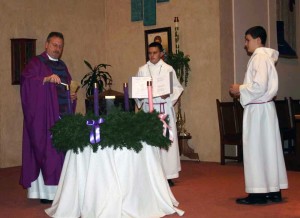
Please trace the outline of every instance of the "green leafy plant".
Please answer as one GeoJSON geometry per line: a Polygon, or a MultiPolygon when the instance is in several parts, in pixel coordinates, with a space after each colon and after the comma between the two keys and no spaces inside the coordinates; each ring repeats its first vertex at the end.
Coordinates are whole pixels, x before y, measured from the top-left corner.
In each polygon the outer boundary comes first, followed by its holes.
{"type": "MultiPolygon", "coordinates": [[[[167,63],[173,67],[176,73],[178,79],[180,83],[186,87],[188,83],[188,79],[190,71],[190,65],[189,67],[190,58],[189,56],[184,54],[184,52],[180,51],[177,52],[179,53],[169,53],[167,57],[166,62],[167,63]]],[[[178,109],[177,110],[177,123],[176,121],[177,129],[180,135],[189,135],[184,126],[186,121],[185,120],[185,115],[183,119],[181,105],[181,98],[179,98],[177,105],[178,109]]]]}
{"type": "Polygon", "coordinates": [[[167,63],[173,67],[177,75],[177,77],[181,84],[185,84],[183,85],[187,87],[189,74],[191,70],[190,71],[189,61],[190,63],[190,58],[189,56],[184,54],[184,52],[180,51],[177,53],[169,53],[167,56],[166,63],[167,63]]]}
{"type": "Polygon", "coordinates": [[[100,93],[106,90],[105,87],[112,82],[112,78],[111,76],[106,70],[107,67],[111,67],[111,65],[107,64],[100,64],[94,67],[92,67],[92,66],[88,61],[84,60],[84,62],[86,65],[91,71],[85,74],[85,75],[81,81],[81,83],[82,87],[86,87],[86,97],[92,96],[94,91],[94,83],[97,83],[99,92],[100,93]]]}
{"type": "Polygon", "coordinates": [[[126,112],[116,109],[107,115],[101,116],[104,120],[104,122],[100,124],[100,133],[101,141],[94,144],[90,143],[90,134],[92,127],[87,125],[87,120],[92,120],[96,121],[100,119],[93,114],[89,113],[85,115],[80,114],[63,116],[62,119],[58,120],[51,129],[53,146],[59,151],[66,152],[71,149],[76,153],[83,150],[86,146],[90,146],[95,153],[100,148],[102,149],[108,147],[115,149],[131,149],[138,152],[143,148],[142,142],[146,142],[148,145],[166,149],[168,149],[171,143],[170,139],[163,136],[163,124],[159,118],[157,112],[147,113],[140,111],[136,113],[130,112],[126,112]]]}

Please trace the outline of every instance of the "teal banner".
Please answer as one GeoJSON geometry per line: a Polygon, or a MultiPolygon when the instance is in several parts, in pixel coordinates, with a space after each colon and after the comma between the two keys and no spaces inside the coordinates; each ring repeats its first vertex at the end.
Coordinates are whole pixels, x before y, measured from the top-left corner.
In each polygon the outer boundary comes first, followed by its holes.
{"type": "Polygon", "coordinates": [[[157,0],[157,3],[165,2],[169,2],[169,0],[157,0]]]}
{"type": "Polygon", "coordinates": [[[145,0],[144,3],[144,26],[156,25],[156,0],[145,0]]]}
{"type": "Polygon", "coordinates": [[[143,0],[131,0],[131,21],[139,21],[143,20],[143,0]]]}

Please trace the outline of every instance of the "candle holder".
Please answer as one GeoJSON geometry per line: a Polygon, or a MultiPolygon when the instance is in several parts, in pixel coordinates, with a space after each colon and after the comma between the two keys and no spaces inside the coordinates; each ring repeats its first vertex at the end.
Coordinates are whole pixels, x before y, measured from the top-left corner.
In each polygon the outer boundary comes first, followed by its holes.
{"type": "MultiPolygon", "coordinates": [[[[177,120],[177,130],[179,135],[182,136],[186,136],[191,134],[187,132],[184,126],[186,121],[185,122],[185,117],[183,118],[181,111],[181,100],[180,97],[178,101],[177,120]]],[[[179,19],[178,17],[174,17],[175,29],[175,42],[176,54],[180,53],[179,52],[179,19]]],[[[181,68],[178,68],[176,72],[177,72],[177,75],[182,75],[181,68]]],[[[181,79],[179,77],[180,82],[182,83],[181,79]]]]}
{"type": "Polygon", "coordinates": [[[185,119],[185,114],[184,112],[184,117],[182,117],[181,107],[178,107],[177,115],[176,119],[177,117],[177,123],[176,121],[178,135],[181,136],[190,136],[190,133],[185,129],[186,117],[185,119]]]}
{"type": "Polygon", "coordinates": [[[176,54],[178,54],[179,50],[179,19],[178,17],[174,17],[175,29],[175,44],[176,54]]]}
{"type": "MultiPolygon", "coordinates": [[[[186,121],[185,114],[185,112],[183,117],[182,115],[181,98],[181,96],[178,100],[177,107],[177,112],[176,116],[177,120],[176,124],[177,128],[179,144],[180,155],[182,154],[187,157],[195,160],[200,161],[199,157],[197,153],[195,153],[193,149],[189,147],[187,141],[192,138],[191,134],[185,129],[185,125],[186,121]]],[[[178,58],[174,58],[170,57],[169,59],[170,61],[174,60],[173,64],[168,63],[173,66],[177,66],[175,70],[178,78],[181,84],[183,84],[187,87],[187,79],[189,74],[190,68],[188,63],[190,62],[189,56],[185,56],[183,52],[179,50],[179,19],[178,17],[174,17],[175,29],[175,43],[176,53],[173,57],[181,57],[180,60],[178,58]]]]}

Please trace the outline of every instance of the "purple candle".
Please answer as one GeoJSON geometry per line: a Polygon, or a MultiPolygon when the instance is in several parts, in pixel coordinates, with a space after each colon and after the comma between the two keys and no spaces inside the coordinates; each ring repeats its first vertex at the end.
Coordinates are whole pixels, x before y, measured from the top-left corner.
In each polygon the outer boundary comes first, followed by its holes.
{"type": "Polygon", "coordinates": [[[125,111],[129,111],[129,98],[128,87],[128,83],[123,83],[124,97],[124,101],[125,111]]]}
{"type": "Polygon", "coordinates": [[[72,114],[71,104],[71,100],[70,91],[69,85],[66,85],[67,96],[68,104],[68,114],[72,114]]]}
{"type": "Polygon", "coordinates": [[[95,116],[99,116],[99,99],[98,84],[96,83],[94,83],[94,112],[95,116]]]}

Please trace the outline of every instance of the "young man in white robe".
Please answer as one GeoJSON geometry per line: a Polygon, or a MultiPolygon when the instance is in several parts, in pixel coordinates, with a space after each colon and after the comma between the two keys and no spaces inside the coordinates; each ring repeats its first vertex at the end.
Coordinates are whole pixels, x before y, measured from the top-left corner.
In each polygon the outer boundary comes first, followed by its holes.
{"type": "Polygon", "coordinates": [[[272,99],[277,95],[278,85],[278,76],[275,67],[275,63],[278,59],[278,53],[276,50],[264,47],[266,42],[267,36],[265,29],[260,26],[256,26],[247,30],[245,34],[245,48],[248,53],[252,54],[248,64],[243,84],[232,84],[230,87],[230,93],[234,96],[240,98],[240,104],[244,107],[243,122],[243,149],[245,182],[247,197],[237,199],[235,203],[242,204],[265,204],[271,202],[282,202],[281,189],[288,189],[288,183],[280,135],[277,115],[275,105],[272,99]]]}
{"type": "MultiPolygon", "coordinates": [[[[168,65],[161,59],[164,54],[163,49],[161,44],[157,42],[152,42],[148,47],[148,54],[149,60],[146,64],[139,68],[137,76],[142,77],[149,77],[153,78],[161,74],[172,73],[173,87],[173,93],[163,96],[153,98],[153,107],[157,112],[167,114],[169,119],[169,125],[173,134],[173,141],[168,150],[161,149],[161,156],[162,166],[169,183],[172,187],[174,184],[172,179],[179,177],[179,172],[181,169],[177,134],[176,121],[176,114],[173,106],[181,95],[183,88],[179,82],[177,78],[176,73],[172,66],[168,65]]],[[[148,99],[136,99],[137,104],[138,108],[142,108],[144,112],[149,112],[149,108],[148,99]]]]}

